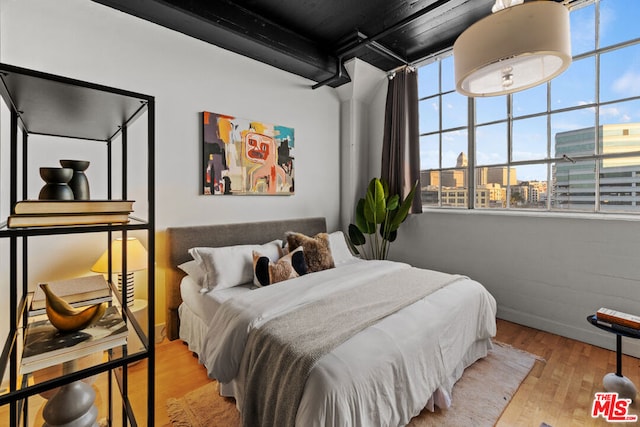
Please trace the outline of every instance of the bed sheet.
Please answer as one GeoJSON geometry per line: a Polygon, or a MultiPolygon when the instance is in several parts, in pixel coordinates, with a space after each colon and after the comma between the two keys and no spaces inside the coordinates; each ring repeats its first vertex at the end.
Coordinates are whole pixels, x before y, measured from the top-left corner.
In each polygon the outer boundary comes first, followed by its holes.
{"type": "MultiPolygon", "coordinates": [[[[495,333],[495,300],[478,282],[468,279],[455,282],[357,334],[320,360],[308,379],[295,423],[304,426],[342,425],[346,426],[367,425],[405,425],[436,397],[438,406],[447,406],[452,386],[461,375],[464,368],[486,354],[491,345],[490,339],[495,333]]],[[[197,308],[181,307],[181,333],[202,343],[209,339],[214,327],[196,315],[197,308]],[[198,319],[190,325],[191,331],[183,333],[182,325],[188,323],[187,318],[198,319]]],[[[239,408],[242,404],[242,377],[221,385],[221,394],[236,396],[239,408]]],[[[202,356],[202,344],[195,344],[199,348],[196,352],[202,356]]],[[[336,276],[345,276],[341,274],[342,267],[336,270],[336,276]]],[[[204,363],[209,370],[211,363],[204,358],[204,363]]]]}
{"type": "Polygon", "coordinates": [[[202,328],[201,323],[206,325],[216,312],[222,303],[232,297],[248,292],[255,287],[253,284],[248,284],[220,290],[213,290],[203,294],[200,292],[201,288],[194,279],[187,275],[182,278],[180,285],[181,294],[183,302],[178,309],[179,314],[181,319],[179,333],[180,338],[188,344],[190,350],[198,354],[201,352],[201,345],[205,332],[202,328]],[[189,313],[184,313],[187,309],[189,313]]]}

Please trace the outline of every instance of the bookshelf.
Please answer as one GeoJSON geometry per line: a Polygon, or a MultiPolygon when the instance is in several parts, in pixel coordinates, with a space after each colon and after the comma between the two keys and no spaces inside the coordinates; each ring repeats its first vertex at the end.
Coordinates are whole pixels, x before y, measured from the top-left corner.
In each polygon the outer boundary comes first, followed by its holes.
{"type": "MultiPolygon", "coordinates": [[[[19,426],[42,424],[42,399],[54,399],[63,387],[84,382],[97,391],[98,423],[112,425],[154,425],[154,354],[155,202],[155,153],[155,99],[151,96],[0,63],[0,91],[9,119],[0,123],[10,137],[0,139],[0,162],[4,171],[0,176],[0,244],[7,248],[9,269],[1,272],[0,285],[9,289],[9,311],[4,328],[8,333],[0,348],[0,378],[5,378],[7,386],[0,391],[0,425],[19,426]],[[113,305],[127,325],[129,332],[127,343],[53,366],[45,372],[22,372],[21,361],[27,325],[43,318],[28,316],[29,304],[35,285],[29,274],[31,264],[38,261],[30,258],[29,246],[37,246],[42,236],[54,236],[60,252],[64,250],[65,237],[73,234],[96,233],[104,244],[103,250],[110,250],[110,242],[117,237],[126,238],[131,231],[146,237],[148,257],[148,275],[147,284],[148,308],[143,319],[128,307],[126,292],[119,292],[114,284],[109,281],[113,305]],[[89,212],[97,205],[108,205],[112,200],[117,206],[128,205],[129,162],[136,161],[135,174],[144,174],[146,195],[142,217],[135,210],[124,221],[79,223],[32,226],[8,226],[7,217],[18,214],[15,207],[27,204],[29,175],[27,171],[39,165],[30,164],[28,147],[33,136],[52,139],[52,152],[57,140],[70,138],[79,143],[103,143],[108,197],[99,203],[77,203],[89,212]],[[132,144],[141,144],[146,158],[139,162],[130,153],[132,144]],[[143,137],[129,138],[129,128],[134,122],[137,130],[141,125],[147,134],[143,137]],[[146,399],[129,399],[130,392],[135,388],[138,395],[142,383],[146,389],[146,399]],[[114,183],[121,185],[119,191],[114,191],[114,183]],[[135,370],[128,369],[135,364],[135,370]]],[[[126,274],[126,251],[122,256],[123,269],[126,274]]]]}

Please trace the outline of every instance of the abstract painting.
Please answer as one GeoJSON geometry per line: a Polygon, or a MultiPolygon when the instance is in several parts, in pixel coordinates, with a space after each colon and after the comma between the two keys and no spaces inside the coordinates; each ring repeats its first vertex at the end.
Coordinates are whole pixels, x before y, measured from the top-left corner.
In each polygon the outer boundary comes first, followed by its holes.
{"type": "Polygon", "coordinates": [[[208,112],[203,112],[203,194],[259,195],[294,195],[294,129],[292,128],[237,118],[232,116],[208,112]]]}

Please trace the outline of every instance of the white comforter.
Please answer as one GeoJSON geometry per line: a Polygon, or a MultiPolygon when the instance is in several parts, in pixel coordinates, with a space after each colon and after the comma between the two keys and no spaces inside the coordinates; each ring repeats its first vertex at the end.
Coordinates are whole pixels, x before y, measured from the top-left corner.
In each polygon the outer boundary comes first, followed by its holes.
{"type": "MultiPolygon", "coordinates": [[[[296,419],[296,426],[387,426],[404,425],[423,408],[436,390],[447,396],[463,368],[485,354],[490,345],[489,338],[495,334],[495,300],[478,282],[462,279],[405,308],[357,334],[320,360],[308,379],[296,419]]],[[[242,407],[243,381],[238,372],[249,331],[271,319],[339,289],[356,286],[371,279],[410,266],[385,260],[349,263],[334,269],[323,271],[248,292],[224,302],[210,322],[206,338],[203,342],[199,360],[207,367],[209,376],[223,383],[231,383],[238,407],[242,407]]]]}

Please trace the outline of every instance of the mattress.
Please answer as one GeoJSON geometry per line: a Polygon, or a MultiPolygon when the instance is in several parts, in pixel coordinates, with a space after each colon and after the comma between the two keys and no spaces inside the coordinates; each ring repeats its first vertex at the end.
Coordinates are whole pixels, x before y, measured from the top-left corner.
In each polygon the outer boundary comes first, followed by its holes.
{"type": "Polygon", "coordinates": [[[183,302],[178,309],[179,314],[181,319],[179,333],[181,339],[188,344],[189,349],[199,355],[201,351],[201,343],[204,337],[206,330],[206,326],[214,315],[222,303],[232,297],[248,292],[256,287],[252,284],[248,284],[220,290],[212,290],[205,294],[200,293],[201,288],[194,279],[187,275],[182,278],[180,285],[180,289],[183,302]]]}
{"type": "Polygon", "coordinates": [[[195,314],[206,322],[210,320],[216,312],[219,306],[225,301],[233,297],[247,292],[256,287],[252,284],[248,284],[219,290],[212,290],[203,295],[200,291],[200,286],[189,276],[185,276],[181,282],[180,288],[183,301],[195,314]]]}

